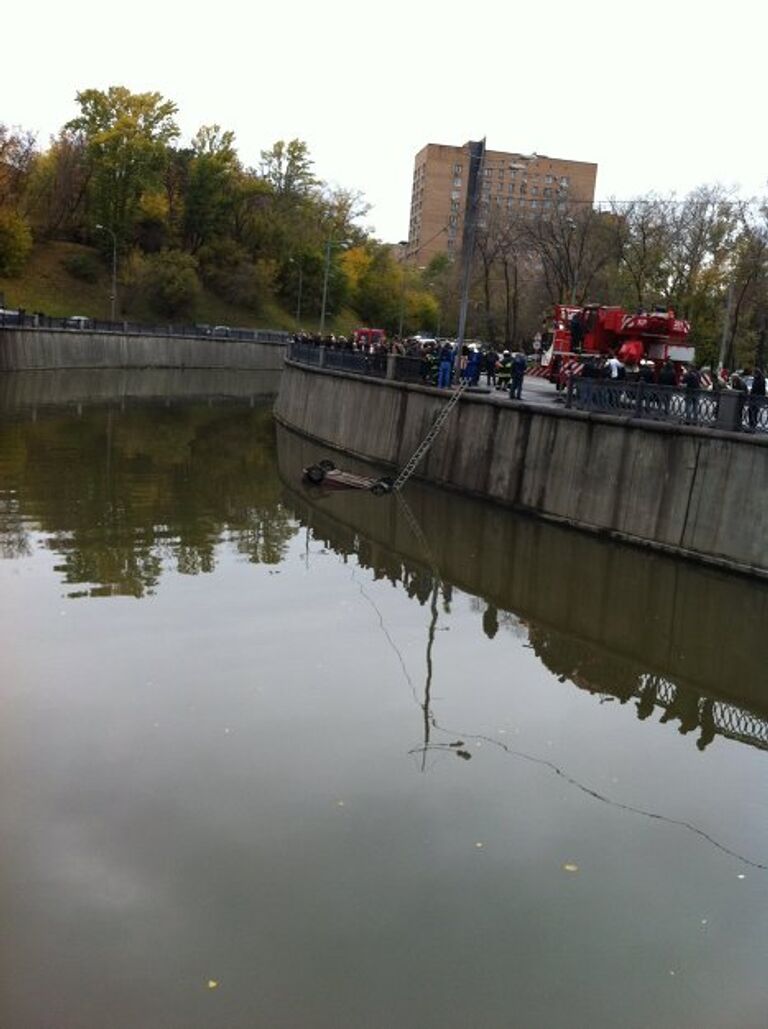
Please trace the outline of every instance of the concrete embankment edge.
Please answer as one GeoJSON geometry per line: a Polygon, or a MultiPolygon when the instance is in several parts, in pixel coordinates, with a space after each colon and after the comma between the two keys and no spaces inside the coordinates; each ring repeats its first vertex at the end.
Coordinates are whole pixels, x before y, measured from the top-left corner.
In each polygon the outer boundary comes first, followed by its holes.
{"type": "Polygon", "coordinates": [[[229,339],[144,334],[46,329],[22,329],[4,328],[0,333],[0,371],[49,370],[108,368],[142,368],[282,370],[286,345],[281,343],[251,342],[229,339]]]}
{"type": "MultiPolygon", "coordinates": [[[[465,396],[417,472],[418,478],[561,524],[750,575],[768,577],[768,440],[674,425],[649,423],[465,396]]],[[[445,402],[445,394],[429,388],[394,382],[371,381],[360,376],[306,368],[287,361],[274,414],[281,423],[330,447],[391,468],[403,466],[445,402]]]]}

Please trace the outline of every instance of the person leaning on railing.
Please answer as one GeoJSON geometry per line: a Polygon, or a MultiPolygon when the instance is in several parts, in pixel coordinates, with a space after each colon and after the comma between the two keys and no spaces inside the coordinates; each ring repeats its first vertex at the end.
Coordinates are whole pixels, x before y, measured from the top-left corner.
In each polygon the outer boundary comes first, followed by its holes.
{"type": "Polygon", "coordinates": [[[677,376],[674,366],[671,361],[667,360],[662,367],[659,373],[659,384],[662,388],[662,408],[665,415],[669,415],[670,406],[672,395],[672,390],[677,384],[677,376]]]}
{"type": "Polygon", "coordinates": [[[748,410],[748,424],[753,430],[757,428],[760,408],[765,405],[766,389],[766,381],[764,373],[761,368],[755,367],[750,392],[750,400],[748,410]]]}
{"type": "Polygon", "coordinates": [[[700,377],[698,371],[690,364],[683,375],[683,384],[685,388],[685,418],[686,424],[697,424],[698,420],[698,399],[697,395],[700,388],[700,377]]]}

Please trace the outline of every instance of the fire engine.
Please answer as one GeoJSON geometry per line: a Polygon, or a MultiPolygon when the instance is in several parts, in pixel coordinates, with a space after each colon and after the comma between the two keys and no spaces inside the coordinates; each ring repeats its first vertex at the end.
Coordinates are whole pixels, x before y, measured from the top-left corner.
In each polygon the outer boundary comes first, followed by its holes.
{"type": "Polygon", "coordinates": [[[378,345],[386,342],[386,333],[384,329],[374,328],[359,328],[354,331],[353,336],[354,341],[357,346],[367,351],[378,345]]]}
{"type": "Polygon", "coordinates": [[[689,322],[675,316],[674,311],[657,309],[650,313],[629,314],[623,308],[591,304],[583,307],[555,305],[552,344],[542,357],[542,372],[561,389],[569,374],[579,374],[586,357],[609,357],[614,355],[626,365],[638,365],[641,360],[651,360],[657,367],[669,360],[679,367],[694,360],[696,350],[687,341],[690,330],[689,322]]]}

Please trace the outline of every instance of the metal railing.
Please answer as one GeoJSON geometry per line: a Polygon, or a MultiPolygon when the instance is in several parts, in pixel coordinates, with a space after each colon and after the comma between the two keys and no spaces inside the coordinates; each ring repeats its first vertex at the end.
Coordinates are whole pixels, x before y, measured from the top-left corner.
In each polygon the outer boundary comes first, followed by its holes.
{"type": "Polygon", "coordinates": [[[353,372],[358,374],[384,378],[387,374],[387,354],[370,354],[359,351],[340,349],[325,348],[323,366],[330,369],[353,372]]]}
{"type": "Polygon", "coordinates": [[[55,331],[116,333],[125,334],[174,336],[192,338],[226,340],[261,343],[286,343],[291,334],[284,331],[237,328],[221,325],[156,323],[152,324],[123,321],[117,322],[73,316],[65,318],[53,317],[33,312],[0,310],[0,328],[29,329],[50,329],[55,331]]]}
{"type": "Polygon", "coordinates": [[[384,353],[369,353],[362,351],[294,341],[289,341],[287,355],[288,359],[304,364],[379,378],[386,378],[404,382],[430,385],[435,383],[429,362],[422,358],[408,355],[399,355],[384,353]]]}
{"type": "MultiPolygon", "coordinates": [[[[723,700],[713,700],[701,696],[693,698],[693,703],[688,705],[696,718],[697,726],[703,731],[711,735],[718,734],[768,751],[768,721],[754,712],[723,700]]],[[[648,673],[640,676],[639,688],[634,694],[641,699],[646,693],[655,706],[663,707],[669,714],[674,714],[681,692],[676,684],[660,676],[648,673]]]]}
{"type": "Polygon", "coordinates": [[[596,412],[638,419],[745,432],[768,432],[768,398],[752,396],[730,389],[716,391],[671,387],[636,381],[607,381],[578,377],[570,379],[566,396],[566,407],[584,411],[596,412]]]}
{"type": "Polygon", "coordinates": [[[395,367],[394,378],[399,381],[430,385],[436,385],[437,379],[437,370],[435,365],[433,375],[432,364],[425,358],[398,354],[395,358],[395,367]]]}
{"type": "Polygon", "coordinates": [[[288,343],[287,357],[292,360],[312,366],[322,366],[324,355],[324,348],[310,344],[304,344],[293,340],[288,343]]]}

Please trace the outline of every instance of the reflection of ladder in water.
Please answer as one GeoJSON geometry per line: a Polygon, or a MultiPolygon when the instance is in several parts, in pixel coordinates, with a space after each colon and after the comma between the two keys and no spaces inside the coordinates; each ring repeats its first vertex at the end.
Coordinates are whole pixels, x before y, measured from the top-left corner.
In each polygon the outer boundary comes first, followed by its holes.
{"type": "Polygon", "coordinates": [[[460,398],[469,385],[469,380],[465,379],[458,387],[438,415],[430,429],[399,474],[392,485],[392,490],[398,492],[411,476],[441,430],[447,419],[460,398]]]}
{"type": "Polygon", "coordinates": [[[411,530],[418,541],[430,566],[433,577],[435,581],[440,581],[440,575],[428,541],[417,518],[402,494],[398,492],[396,495],[398,503],[408,523],[411,530]]]}

